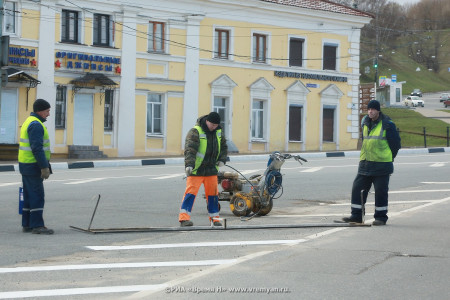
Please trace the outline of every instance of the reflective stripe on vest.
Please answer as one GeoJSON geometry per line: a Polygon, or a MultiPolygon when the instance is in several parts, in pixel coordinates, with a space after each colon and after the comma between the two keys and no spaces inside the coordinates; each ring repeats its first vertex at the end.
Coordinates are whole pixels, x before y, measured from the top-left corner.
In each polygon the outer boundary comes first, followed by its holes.
{"type": "Polygon", "coordinates": [[[50,142],[49,135],[47,129],[44,125],[38,118],[33,116],[29,116],[22,125],[20,136],[18,160],[21,163],[36,163],[37,161],[32,152],[29,139],[28,132],[28,128],[31,123],[35,121],[39,122],[42,126],[44,130],[43,141],[43,148],[47,160],[50,160],[50,142]]]}
{"type": "MultiPolygon", "coordinates": [[[[207,147],[207,138],[206,134],[201,127],[202,126],[195,126],[194,128],[198,131],[199,135],[200,143],[198,151],[197,150],[195,165],[194,169],[191,174],[196,174],[198,169],[201,165],[204,159],[207,147]]],[[[221,139],[222,135],[221,133],[221,129],[217,129],[219,130],[216,130],[216,134],[218,145],[218,151],[216,159],[218,159],[220,154],[221,148],[221,139]]],[[[216,167],[217,171],[219,168],[217,165],[216,167]]]]}
{"type": "Polygon", "coordinates": [[[381,121],[369,132],[367,125],[364,125],[363,130],[363,142],[360,154],[360,160],[364,160],[378,162],[392,162],[392,152],[389,146],[388,142],[386,138],[386,132],[382,125],[382,121],[381,121]]]}

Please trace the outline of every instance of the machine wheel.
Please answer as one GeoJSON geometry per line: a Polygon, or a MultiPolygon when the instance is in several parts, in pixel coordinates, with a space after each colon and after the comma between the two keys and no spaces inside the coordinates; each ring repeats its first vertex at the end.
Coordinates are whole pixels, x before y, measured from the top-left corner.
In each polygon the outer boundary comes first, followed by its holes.
{"type": "Polygon", "coordinates": [[[270,200],[267,206],[264,207],[259,210],[258,215],[263,216],[267,215],[272,210],[273,206],[273,199],[270,199],[270,200]]]}
{"type": "Polygon", "coordinates": [[[248,215],[251,213],[253,206],[252,200],[251,198],[243,197],[240,195],[236,195],[231,198],[230,203],[230,208],[233,214],[239,217],[248,215]]]}

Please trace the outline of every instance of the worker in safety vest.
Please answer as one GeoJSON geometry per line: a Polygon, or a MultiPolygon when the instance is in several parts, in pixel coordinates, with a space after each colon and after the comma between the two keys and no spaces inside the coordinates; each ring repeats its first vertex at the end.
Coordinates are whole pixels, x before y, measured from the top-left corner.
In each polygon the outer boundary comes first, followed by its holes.
{"type": "Polygon", "coordinates": [[[393,161],[401,147],[401,140],[395,125],[389,117],[383,114],[380,110],[380,104],[377,100],[373,100],[368,103],[368,114],[363,118],[361,123],[363,140],[360,155],[360,161],[357,175],[353,183],[351,198],[351,216],[343,218],[342,221],[352,223],[362,223],[362,218],[363,206],[366,202],[368,193],[373,183],[375,191],[375,209],[373,225],[385,225],[388,219],[388,198],[389,182],[390,176],[393,172],[393,161]],[[361,200],[363,196],[363,202],[361,200]]]}
{"type": "Polygon", "coordinates": [[[45,202],[43,180],[48,179],[51,173],[50,158],[50,144],[49,135],[44,123],[50,114],[50,105],[46,100],[38,99],[33,103],[33,111],[22,125],[20,133],[20,139],[18,159],[19,163],[19,170],[22,176],[24,201],[22,215],[22,228],[23,232],[31,232],[35,234],[53,234],[54,230],[45,227],[43,217],[43,211],[45,202]]]}
{"type": "Polygon", "coordinates": [[[192,226],[193,222],[190,219],[191,212],[194,204],[195,198],[201,185],[204,185],[210,222],[215,226],[223,226],[219,220],[218,185],[218,178],[217,176],[219,167],[225,165],[227,157],[227,144],[220,125],[220,116],[217,112],[212,112],[207,115],[200,117],[197,121],[196,126],[189,131],[186,137],[185,144],[185,171],[187,178],[186,188],[182,202],[179,217],[180,226],[192,226]]]}

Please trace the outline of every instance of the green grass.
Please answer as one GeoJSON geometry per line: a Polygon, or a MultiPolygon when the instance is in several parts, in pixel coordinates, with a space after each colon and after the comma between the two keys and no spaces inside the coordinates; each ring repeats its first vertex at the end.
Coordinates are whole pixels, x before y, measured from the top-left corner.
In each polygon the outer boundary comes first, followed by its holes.
{"type": "Polygon", "coordinates": [[[450,109],[441,109],[437,111],[442,111],[448,113],[450,113],[450,109]]]}
{"type": "MultiPolygon", "coordinates": [[[[447,71],[450,66],[449,58],[450,48],[450,43],[443,43],[442,49],[440,49],[440,58],[442,62],[439,74],[428,70],[426,65],[418,63],[409,57],[406,45],[410,42],[408,36],[397,40],[390,45],[382,45],[383,50],[382,55],[378,61],[378,76],[385,76],[390,79],[392,74],[397,74],[397,82],[406,81],[403,85],[403,94],[408,94],[415,89],[419,89],[423,92],[438,92],[450,90],[450,72],[447,71]],[[415,71],[419,67],[421,71],[415,71]],[[396,49],[395,51],[388,49],[396,49]]],[[[375,72],[373,68],[372,61],[369,57],[372,55],[373,49],[362,49],[362,53],[369,53],[360,59],[365,62],[360,65],[362,74],[360,79],[362,83],[374,82],[375,72]],[[364,71],[367,66],[370,67],[370,74],[364,74],[364,71]]],[[[450,30],[443,32],[442,34],[450,35],[450,30]]],[[[430,33],[425,34],[430,36],[430,33]]]]}
{"type": "Polygon", "coordinates": [[[382,112],[390,117],[400,131],[401,142],[403,148],[418,147],[424,147],[423,127],[426,127],[426,134],[441,136],[446,138],[440,138],[428,136],[426,137],[427,147],[443,147],[447,146],[447,131],[450,125],[440,120],[425,117],[419,113],[410,109],[400,108],[383,108],[382,112]],[[406,133],[408,132],[413,132],[418,134],[406,133]]]}

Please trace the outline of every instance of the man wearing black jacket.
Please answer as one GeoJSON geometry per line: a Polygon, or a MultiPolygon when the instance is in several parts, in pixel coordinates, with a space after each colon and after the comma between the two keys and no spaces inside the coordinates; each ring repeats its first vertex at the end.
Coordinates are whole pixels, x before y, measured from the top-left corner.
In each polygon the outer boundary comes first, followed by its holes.
{"type": "Polygon", "coordinates": [[[50,105],[45,99],[37,99],[33,105],[33,111],[23,124],[21,129],[18,159],[19,165],[19,170],[22,176],[23,187],[24,203],[22,214],[22,228],[23,232],[31,232],[35,234],[54,234],[53,230],[44,226],[43,213],[45,200],[43,180],[48,179],[51,173],[50,161],[50,142],[49,135],[44,123],[50,114],[50,105]]]}
{"type": "Polygon", "coordinates": [[[353,183],[351,198],[351,216],[343,218],[342,221],[350,223],[362,223],[362,211],[361,193],[365,205],[368,193],[373,183],[375,191],[375,211],[374,216],[375,220],[371,225],[385,225],[388,219],[388,198],[389,182],[390,176],[393,172],[393,161],[401,147],[401,140],[395,125],[389,117],[383,114],[380,110],[380,103],[376,100],[371,100],[368,105],[368,114],[363,118],[362,123],[363,141],[360,156],[360,161],[357,175],[353,183]]]}

